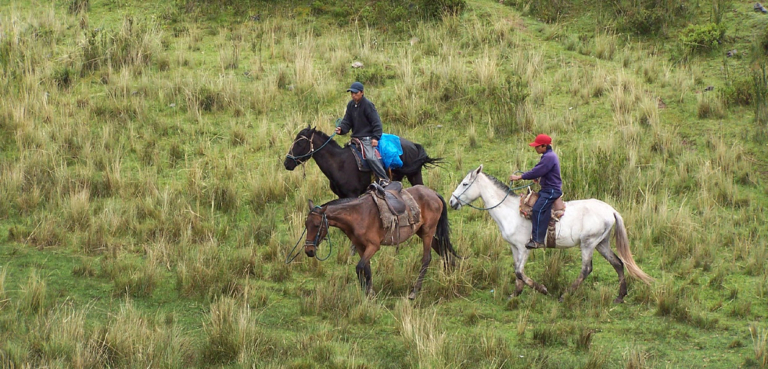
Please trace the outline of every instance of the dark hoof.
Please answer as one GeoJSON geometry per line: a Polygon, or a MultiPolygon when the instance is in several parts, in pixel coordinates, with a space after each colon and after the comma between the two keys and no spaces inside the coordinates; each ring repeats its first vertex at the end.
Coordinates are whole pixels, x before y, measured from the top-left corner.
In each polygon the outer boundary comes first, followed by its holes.
{"type": "Polygon", "coordinates": [[[619,304],[624,303],[624,302],[623,298],[616,298],[613,302],[617,304],[619,304]]]}
{"type": "Polygon", "coordinates": [[[416,294],[415,292],[411,292],[408,297],[409,300],[414,300],[416,298],[416,294]]]}

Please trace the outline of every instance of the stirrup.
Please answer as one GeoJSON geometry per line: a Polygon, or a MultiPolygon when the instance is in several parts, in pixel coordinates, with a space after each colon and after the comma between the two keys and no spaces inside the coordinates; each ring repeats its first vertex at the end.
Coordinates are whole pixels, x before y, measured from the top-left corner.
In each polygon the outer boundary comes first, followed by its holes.
{"type": "Polygon", "coordinates": [[[529,240],[527,244],[525,246],[526,248],[531,250],[534,249],[542,248],[546,247],[543,245],[543,243],[536,242],[532,240],[529,240]]]}

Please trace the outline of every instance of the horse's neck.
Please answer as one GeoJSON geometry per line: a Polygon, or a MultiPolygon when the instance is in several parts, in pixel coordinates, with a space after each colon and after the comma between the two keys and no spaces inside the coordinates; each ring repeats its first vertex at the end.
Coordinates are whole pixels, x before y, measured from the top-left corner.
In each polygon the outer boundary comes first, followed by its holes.
{"type": "Polygon", "coordinates": [[[329,225],[340,229],[346,233],[351,230],[352,223],[351,219],[361,219],[363,206],[362,199],[357,199],[357,200],[340,204],[332,205],[328,206],[325,213],[329,223],[329,225]]]}
{"type": "Polygon", "coordinates": [[[488,210],[492,218],[499,224],[503,223],[512,226],[514,226],[524,219],[519,215],[520,197],[513,193],[505,191],[496,186],[490,178],[483,176],[477,180],[480,180],[481,190],[480,195],[484,202],[484,207],[494,207],[488,210]]]}
{"type": "Polygon", "coordinates": [[[320,169],[329,179],[336,180],[336,179],[341,180],[344,173],[333,169],[337,167],[340,158],[345,154],[345,150],[332,142],[326,142],[331,139],[318,137],[313,144],[316,150],[325,144],[320,150],[315,152],[312,156],[320,169]]]}

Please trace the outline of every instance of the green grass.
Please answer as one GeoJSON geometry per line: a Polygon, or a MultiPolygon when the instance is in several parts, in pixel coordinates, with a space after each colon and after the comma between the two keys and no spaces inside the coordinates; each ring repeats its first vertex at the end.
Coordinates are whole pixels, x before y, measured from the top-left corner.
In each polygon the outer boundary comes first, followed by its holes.
{"type": "MultiPolygon", "coordinates": [[[[0,5],[0,348],[2,367],[538,367],[766,367],[766,219],[768,167],[764,112],[764,53],[752,47],[765,29],[765,18],[746,1],[689,4],[675,19],[668,18],[649,34],[627,32],[628,24],[643,25],[644,17],[617,23],[607,6],[572,0],[557,13],[538,14],[547,7],[515,7],[493,1],[469,1],[465,12],[429,22],[404,22],[389,28],[361,22],[337,22],[331,7],[320,13],[303,3],[242,5],[239,1],[214,13],[203,2],[70,1],[55,3],[33,1],[0,5]],[[358,78],[383,117],[385,130],[422,144],[431,156],[447,158],[443,167],[424,172],[425,183],[447,197],[467,171],[484,163],[484,170],[500,178],[534,165],[538,158],[526,144],[539,132],[551,134],[561,159],[566,199],[597,198],[612,204],[624,217],[637,265],[658,280],[650,287],[631,279],[625,305],[612,304],[619,285],[613,267],[596,256],[592,273],[576,292],[557,300],[581,271],[578,251],[533,252],[525,272],[549,287],[550,297],[529,290],[511,299],[515,277],[511,252],[487,213],[470,209],[449,212],[454,244],[467,259],[449,273],[434,260],[417,300],[405,300],[420,266],[420,241],[381,250],[372,261],[375,296],[362,297],[345,235],[332,229],[333,256],[323,263],[301,256],[285,265],[286,253],[301,236],[308,200],[320,203],[334,199],[326,180],[313,162],[290,173],[281,164],[297,131],[309,124],[329,133],[350,97],[343,91],[358,78]],[[708,24],[714,18],[726,28],[720,44],[690,53],[678,41],[686,22],[708,24]],[[732,48],[740,51],[732,58],[722,56],[732,48]]],[[[383,16],[373,10],[357,18],[383,16]]]]}

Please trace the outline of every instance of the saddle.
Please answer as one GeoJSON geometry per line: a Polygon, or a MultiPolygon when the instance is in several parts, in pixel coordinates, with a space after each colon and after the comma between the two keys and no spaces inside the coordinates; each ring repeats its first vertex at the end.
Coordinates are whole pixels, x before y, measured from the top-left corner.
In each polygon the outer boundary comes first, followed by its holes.
{"type": "Polygon", "coordinates": [[[382,188],[378,183],[372,183],[369,187],[367,193],[371,194],[372,198],[377,205],[382,223],[387,230],[387,232],[383,241],[392,244],[397,244],[400,240],[400,227],[410,227],[412,232],[421,219],[419,206],[410,194],[406,191],[402,191],[403,187],[401,182],[391,182],[386,188],[382,188]]]}
{"type": "MultiPolygon", "coordinates": [[[[347,146],[353,151],[357,166],[359,171],[366,172],[370,172],[371,170],[367,162],[364,152],[362,148],[362,144],[359,139],[353,137],[345,146],[347,146]]],[[[378,160],[382,160],[381,155],[378,148],[374,148],[378,160]]]]}
{"type": "Polygon", "coordinates": [[[374,182],[369,186],[369,190],[375,193],[377,198],[384,199],[387,206],[394,216],[399,216],[405,214],[406,210],[406,205],[402,197],[402,183],[394,181],[389,183],[385,188],[374,182]]]}
{"type": "MultiPolygon", "coordinates": [[[[545,243],[547,248],[556,248],[556,225],[564,215],[566,207],[565,202],[563,201],[561,196],[555,200],[551,210],[551,217],[547,229],[547,234],[545,238],[545,243]]],[[[523,195],[520,202],[520,212],[523,217],[530,220],[532,208],[540,196],[538,192],[534,192],[529,189],[528,195],[523,195]]]]}

